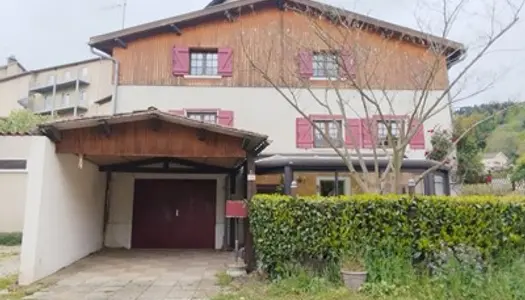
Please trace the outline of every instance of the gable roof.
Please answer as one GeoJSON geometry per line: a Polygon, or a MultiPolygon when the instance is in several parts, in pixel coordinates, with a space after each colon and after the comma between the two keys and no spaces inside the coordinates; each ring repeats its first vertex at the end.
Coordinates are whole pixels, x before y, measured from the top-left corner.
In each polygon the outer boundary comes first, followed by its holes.
{"type": "Polygon", "coordinates": [[[245,147],[249,150],[262,150],[269,144],[267,135],[257,133],[225,126],[217,124],[207,123],[162,111],[154,107],[151,107],[146,110],[136,111],[111,115],[102,115],[83,117],[76,117],[51,121],[43,123],[37,126],[41,134],[47,135],[51,129],[60,131],[83,128],[95,127],[101,124],[115,124],[130,123],[153,119],[158,119],[170,123],[204,130],[224,135],[246,139],[247,143],[245,147]]]}
{"type": "Polygon", "coordinates": [[[390,23],[364,15],[359,14],[329,5],[310,0],[238,0],[234,1],[214,0],[203,9],[196,11],[136,26],[113,32],[93,37],[90,40],[89,45],[102,51],[111,54],[114,47],[130,41],[165,32],[175,32],[180,31],[186,26],[193,26],[206,21],[216,18],[225,18],[225,12],[235,9],[240,9],[246,7],[252,9],[282,5],[290,3],[297,5],[314,9],[321,12],[331,11],[335,11],[370,28],[399,35],[419,44],[424,43],[433,43],[441,45],[447,48],[449,53],[453,54],[451,60],[458,59],[465,51],[465,47],[460,43],[439,37],[431,35],[406,27],[390,23]]]}
{"type": "Polygon", "coordinates": [[[502,152],[496,152],[492,153],[486,153],[483,155],[483,159],[492,159],[501,154],[506,159],[508,159],[506,155],[502,152]]]}

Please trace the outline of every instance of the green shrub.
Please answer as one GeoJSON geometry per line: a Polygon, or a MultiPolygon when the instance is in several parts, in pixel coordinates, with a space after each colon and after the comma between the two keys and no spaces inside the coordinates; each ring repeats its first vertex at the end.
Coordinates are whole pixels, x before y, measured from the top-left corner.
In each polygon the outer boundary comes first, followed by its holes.
{"type": "Polygon", "coordinates": [[[256,195],[250,204],[250,219],[257,256],[264,269],[272,275],[281,275],[286,264],[303,264],[310,261],[339,262],[340,256],[350,249],[366,249],[409,256],[414,262],[424,262],[447,249],[452,249],[457,246],[474,248],[484,258],[492,257],[501,250],[522,249],[525,244],[525,203],[523,197],[470,196],[453,198],[449,197],[420,197],[413,199],[398,195],[358,195],[347,198],[304,197],[295,199],[291,197],[280,195],[256,195]]]}
{"type": "Polygon", "coordinates": [[[20,245],[22,241],[22,233],[18,232],[6,233],[1,233],[0,231],[0,245],[9,246],[11,246],[20,245]]]}

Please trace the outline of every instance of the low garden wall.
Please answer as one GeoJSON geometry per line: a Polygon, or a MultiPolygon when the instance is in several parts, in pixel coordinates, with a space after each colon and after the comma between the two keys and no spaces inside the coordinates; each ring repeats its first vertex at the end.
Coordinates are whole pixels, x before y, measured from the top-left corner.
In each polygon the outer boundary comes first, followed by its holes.
{"type": "Polygon", "coordinates": [[[358,248],[383,249],[409,254],[416,261],[423,261],[447,247],[462,245],[474,248],[485,258],[493,256],[500,251],[522,250],[525,245],[525,197],[474,196],[462,197],[418,197],[414,199],[399,195],[358,195],[347,198],[300,197],[296,199],[291,197],[280,195],[256,195],[250,203],[250,218],[257,258],[267,272],[277,274],[284,269],[285,264],[300,263],[310,260],[337,261],[345,251],[358,248]]]}

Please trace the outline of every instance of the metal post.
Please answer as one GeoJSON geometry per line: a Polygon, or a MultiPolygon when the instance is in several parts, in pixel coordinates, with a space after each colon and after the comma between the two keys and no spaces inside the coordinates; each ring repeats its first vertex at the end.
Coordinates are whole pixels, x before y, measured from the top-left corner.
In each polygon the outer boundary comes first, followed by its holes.
{"type": "Polygon", "coordinates": [[[334,196],[339,196],[339,173],[336,171],[334,175],[334,196]]]}
{"type": "Polygon", "coordinates": [[[78,113],[78,107],[80,104],[80,95],[79,86],[80,74],[80,70],[77,70],[76,87],[75,86],[76,98],[76,104],[74,107],[74,116],[76,117],[78,113]]]}
{"type": "Polygon", "coordinates": [[[288,165],[284,167],[284,194],[287,195],[291,195],[291,186],[293,179],[293,171],[291,167],[291,166],[288,165]]]}
{"type": "MultiPolygon", "coordinates": [[[[244,240],[245,248],[245,261],[248,272],[254,271],[256,267],[255,254],[253,243],[253,238],[250,227],[249,222],[249,215],[248,218],[244,219],[245,241],[244,240]]],[[[255,159],[255,155],[252,153],[247,153],[246,167],[247,169],[247,185],[246,189],[247,193],[247,201],[251,201],[252,197],[256,194],[257,190],[256,184],[255,159]]]]}
{"type": "MultiPolygon", "coordinates": [[[[53,84],[52,101],[53,101],[51,107],[51,115],[52,119],[54,117],[56,101],[56,83],[57,81],[56,72],[53,78],[53,84]]],[[[45,104],[45,100],[44,98],[44,102],[45,104]]]]}
{"type": "Polygon", "coordinates": [[[290,186],[291,191],[290,195],[294,197],[297,197],[297,183],[294,179],[294,182],[293,180],[290,186]]]}

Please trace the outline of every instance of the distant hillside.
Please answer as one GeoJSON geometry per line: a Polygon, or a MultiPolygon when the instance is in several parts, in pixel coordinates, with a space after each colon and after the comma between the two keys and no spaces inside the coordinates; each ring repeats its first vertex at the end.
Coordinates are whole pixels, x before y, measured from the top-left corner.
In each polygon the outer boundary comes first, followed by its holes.
{"type": "Polygon", "coordinates": [[[525,106],[520,103],[508,102],[503,103],[493,103],[471,106],[461,107],[455,111],[455,117],[456,125],[461,124],[461,128],[467,128],[469,124],[472,124],[489,116],[497,113],[497,116],[477,127],[472,133],[475,139],[478,149],[483,153],[501,151],[513,160],[521,154],[525,152],[525,106]]]}

